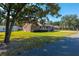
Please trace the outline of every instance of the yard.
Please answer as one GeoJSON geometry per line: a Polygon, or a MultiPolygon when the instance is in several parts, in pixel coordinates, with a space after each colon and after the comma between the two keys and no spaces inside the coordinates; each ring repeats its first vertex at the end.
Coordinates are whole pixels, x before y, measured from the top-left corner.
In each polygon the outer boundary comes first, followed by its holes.
{"type": "MultiPolygon", "coordinates": [[[[63,38],[64,37],[77,33],[74,31],[62,31],[48,32],[27,32],[19,31],[15,31],[17,32],[12,32],[11,39],[10,41],[12,42],[7,46],[7,53],[3,53],[0,55],[23,55],[21,54],[23,50],[24,51],[34,48],[39,48],[44,46],[44,43],[48,44],[49,43],[53,43],[53,42],[63,38]]],[[[0,40],[2,43],[4,36],[4,32],[1,32],[0,35],[0,40]]]]}
{"type": "MultiPolygon", "coordinates": [[[[40,41],[40,40],[44,42],[44,41],[48,40],[47,41],[53,40],[57,40],[70,35],[77,33],[76,31],[65,31],[61,30],[61,31],[47,32],[28,32],[20,31],[12,32],[10,41],[12,42],[15,41],[22,41],[20,40],[24,41],[22,40],[28,40],[28,38],[31,42],[32,39],[36,41],[40,41]]],[[[2,32],[0,34],[0,42],[4,42],[3,41],[5,34],[6,33],[2,32]]]]}
{"type": "MultiPolygon", "coordinates": [[[[28,32],[20,31],[12,32],[11,39],[11,40],[16,39],[25,39],[29,38],[34,37],[46,36],[50,36],[63,37],[68,36],[72,34],[76,33],[76,31],[62,31],[64,30],[60,31],[50,32],[28,32]]],[[[0,32],[0,40],[1,42],[4,38],[5,33],[4,32],[0,32]]]]}

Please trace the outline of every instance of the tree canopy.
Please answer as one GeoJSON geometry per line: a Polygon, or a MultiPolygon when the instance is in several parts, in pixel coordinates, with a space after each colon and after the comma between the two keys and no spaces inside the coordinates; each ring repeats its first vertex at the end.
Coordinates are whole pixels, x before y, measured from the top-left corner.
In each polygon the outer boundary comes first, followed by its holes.
{"type": "Polygon", "coordinates": [[[79,19],[77,15],[64,15],[66,16],[62,16],[61,21],[61,26],[66,29],[69,29],[74,30],[79,29],[78,27],[79,25],[78,21],[79,23],[79,19]]]}
{"type": "Polygon", "coordinates": [[[26,21],[30,22],[28,23],[37,22],[40,18],[42,20],[44,18],[49,18],[47,16],[48,14],[56,17],[60,16],[59,12],[58,12],[60,9],[59,5],[55,3],[1,3],[0,6],[3,10],[3,14],[1,10],[1,18],[2,16],[4,20],[5,18],[6,24],[5,22],[6,26],[6,29],[4,43],[9,43],[9,41],[12,29],[14,24],[16,23],[21,24],[25,22],[26,21]]]}

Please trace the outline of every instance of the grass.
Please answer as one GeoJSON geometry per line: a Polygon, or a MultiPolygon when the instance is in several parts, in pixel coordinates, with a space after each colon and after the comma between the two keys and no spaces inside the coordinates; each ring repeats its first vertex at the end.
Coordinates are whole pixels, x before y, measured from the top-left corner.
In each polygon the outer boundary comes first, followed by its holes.
{"type": "MultiPolygon", "coordinates": [[[[7,48],[7,52],[5,53],[0,54],[3,55],[14,55],[12,56],[17,55],[22,55],[24,50],[25,51],[26,51],[33,48],[39,48],[44,46],[44,43],[48,44],[51,43],[55,42],[56,40],[63,39],[61,38],[77,33],[74,31],[62,31],[48,32],[29,32],[19,31],[15,31],[17,32],[12,32],[11,37],[11,41],[10,39],[11,43],[10,43],[7,48]]],[[[4,32],[1,32],[0,35],[0,41],[3,41],[4,37],[5,33],[4,35],[4,32]]]]}
{"type": "MultiPolygon", "coordinates": [[[[29,38],[34,37],[46,36],[50,36],[63,37],[68,36],[77,32],[72,31],[62,31],[50,32],[29,32],[19,31],[15,31],[17,32],[12,32],[11,36],[11,40],[16,39],[25,39],[29,38]]],[[[5,33],[3,32],[1,32],[0,35],[0,40],[1,42],[4,38],[5,33]]]]}

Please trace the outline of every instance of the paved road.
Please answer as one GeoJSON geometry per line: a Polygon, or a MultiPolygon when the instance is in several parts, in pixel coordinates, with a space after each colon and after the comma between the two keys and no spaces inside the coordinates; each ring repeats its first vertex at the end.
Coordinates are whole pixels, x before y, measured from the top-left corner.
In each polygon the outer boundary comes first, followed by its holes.
{"type": "Polygon", "coordinates": [[[51,55],[56,56],[79,56],[79,33],[65,38],[63,39],[65,40],[60,40],[52,44],[46,45],[45,47],[41,48],[35,48],[29,51],[25,52],[26,53],[22,55],[33,55],[34,57],[34,55],[38,56],[36,55],[40,56],[44,55],[43,56],[49,55],[47,56],[53,56],[51,55]]]}
{"type": "Polygon", "coordinates": [[[79,38],[79,31],[78,33],[70,36],[68,37],[72,38],[79,38]]]}

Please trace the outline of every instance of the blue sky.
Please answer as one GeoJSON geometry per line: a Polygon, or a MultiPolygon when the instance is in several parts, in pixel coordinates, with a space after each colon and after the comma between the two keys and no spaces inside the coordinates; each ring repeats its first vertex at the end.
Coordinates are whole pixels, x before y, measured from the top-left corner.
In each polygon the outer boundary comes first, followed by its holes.
{"type": "MultiPolygon", "coordinates": [[[[61,16],[73,14],[77,14],[79,17],[79,3],[60,3],[59,5],[61,8],[59,12],[61,14],[63,15],[61,16]]],[[[61,17],[57,18],[49,16],[49,19],[53,21],[57,21],[61,20],[61,17]]]]}

